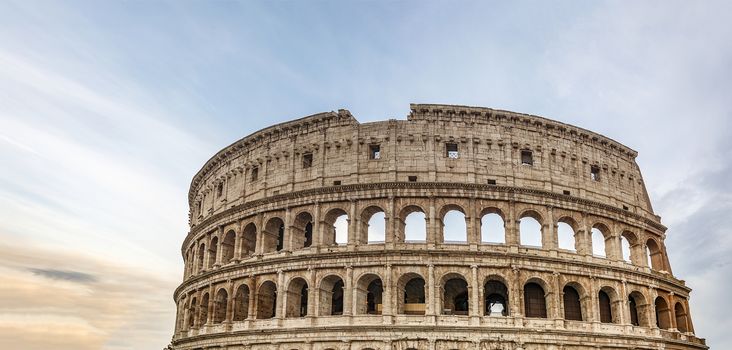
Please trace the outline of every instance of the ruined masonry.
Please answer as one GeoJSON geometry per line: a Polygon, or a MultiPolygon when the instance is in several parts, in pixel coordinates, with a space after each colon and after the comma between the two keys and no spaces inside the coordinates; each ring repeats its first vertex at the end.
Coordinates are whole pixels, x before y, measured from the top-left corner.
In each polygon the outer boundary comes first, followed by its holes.
{"type": "Polygon", "coordinates": [[[654,214],[633,149],[591,131],[536,116],[486,108],[412,103],[408,119],[360,123],[346,110],[318,114],[264,128],[234,143],[214,155],[193,178],[189,191],[190,230],[181,248],[185,264],[184,279],[174,294],[178,314],[171,348],[183,350],[221,349],[336,350],[459,350],[682,349],[707,349],[704,339],[696,338],[689,308],[690,287],[672,274],[665,246],[666,228],[654,214]]]}

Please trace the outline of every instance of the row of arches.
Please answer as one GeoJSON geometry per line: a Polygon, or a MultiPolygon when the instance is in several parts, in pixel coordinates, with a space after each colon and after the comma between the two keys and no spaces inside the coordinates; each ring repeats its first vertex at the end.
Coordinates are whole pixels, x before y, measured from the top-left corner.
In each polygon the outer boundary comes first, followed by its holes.
{"type": "MultiPolygon", "coordinates": [[[[249,319],[298,318],[309,316],[332,316],[343,315],[349,300],[354,302],[350,314],[362,315],[400,314],[405,315],[427,315],[429,310],[428,286],[423,276],[415,272],[407,272],[396,278],[393,289],[376,273],[365,273],[358,277],[350,291],[346,286],[342,275],[336,274],[325,275],[312,287],[305,277],[296,276],[283,283],[283,290],[279,290],[277,282],[268,279],[261,281],[256,287],[251,283],[243,283],[229,289],[224,287],[192,295],[186,300],[182,317],[185,330],[207,324],[242,321],[249,319]],[[352,299],[346,297],[351,292],[352,299]]],[[[633,290],[627,295],[622,295],[610,286],[602,286],[593,296],[583,284],[572,281],[563,284],[560,299],[555,299],[550,284],[539,278],[529,278],[513,295],[505,279],[498,275],[490,275],[483,282],[479,294],[482,299],[481,310],[470,310],[478,305],[471,300],[474,292],[466,278],[460,273],[450,272],[438,279],[435,313],[455,316],[480,315],[491,317],[504,317],[516,314],[531,318],[563,318],[569,321],[598,321],[604,323],[623,323],[642,327],[675,328],[684,333],[692,330],[685,300],[669,298],[659,295],[654,299],[637,290],[633,290]],[[510,302],[519,303],[518,307],[511,307],[510,302]],[[552,312],[554,305],[559,314],[552,312]]]]}
{"type": "MultiPolygon", "coordinates": [[[[380,206],[371,205],[362,210],[359,219],[355,221],[357,229],[352,228],[353,223],[345,209],[336,207],[329,209],[320,221],[307,211],[298,212],[288,226],[281,217],[274,216],[263,219],[260,230],[254,221],[246,222],[241,228],[236,225],[230,225],[224,230],[212,233],[202,238],[188,249],[186,260],[186,276],[256,254],[302,249],[318,244],[323,246],[382,243],[387,240],[389,221],[396,220],[394,242],[419,243],[429,241],[430,221],[420,205],[406,205],[392,220],[380,206]],[[357,235],[361,239],[349,240],[351,235],[357,235]]],[[[514,230],[501,208],[489,207],[480,211],[480,219],[477,223],[480,234],[480,243],[493,244],[515,244],[528,247],[550,248],[554,246],[558,249],[620,260],[639,266],[648,266],[660,271],[669,271],[662,244],[655,237],[649,237],[644,240],[637,234],[627,230],[613,236],[606,223],[598,222],[585,229],[570,215],[564,214],[549,228],[536,210],[525,210],[519,214],[514,230]]],[[[469,243],[470,221],[461,206],[446,205],[441,208],[436,224],[442,243],[469,243]]]]}

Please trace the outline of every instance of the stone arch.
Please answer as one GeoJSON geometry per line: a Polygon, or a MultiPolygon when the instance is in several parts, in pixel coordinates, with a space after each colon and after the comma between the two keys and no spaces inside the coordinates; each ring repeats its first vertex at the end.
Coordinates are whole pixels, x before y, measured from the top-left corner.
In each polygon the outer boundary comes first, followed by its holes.
{"type": "Polygon", "coordinates": [[[468,315],[470,306],[469,289],[469,285],[466,278],[461,274],[457,272],[449,272],[440,277],[440,290],[441,288],[440,302],[441,308],[440,313],[450,315],[468,315]]]}
{"type": "Polygon", "coordinates": [[[202,242],[199,246],[197,257],[197,269],[196,267],[197,272],[202,272],[205,268],[204,259],[205,261],[206,244],[202,242]]]}
{"type": "Polygon", "coordinates": [[[544,230],[542,217],[536,210],[530,209],[526,209],[518,216],[519,236],[520,244],[524,246],[537,247],[543,247],[543,230],[544,230]]]}
{"type": "Polygon", "coordinates": [[[550,293],[551,289],[546,281],[539,277],[529,277],[524,283],[522,289],[524,308],[524,314],[526,317],[541,318],[548,318],[548,313],[551,307],[550,293]]]}
{"type": "Polygon", "coordinates": [[[290,236],[289,238],[291,250],[300,249],[310,247],[313,241],[313,232],[314,224],[312,215],[306,211],[301,211],[296,216],[289,232],[290,236]]]}
{"type": "Polygon", "coordinates": [[[609,286],[602,286],[598,293],[598,311],[599,319],[601,323],[620,323],[620,318],[621,308],[620,310],[621,301],[615,289],[609,286]]]}
{"type": "Polygon", "coordinates": [[[327,211],[324,217],[324,227],[323,244],[328,245],[334,245],[338,244],[342,245],[348,243],[349,237],[348,238],[350,221],[347,211],[341,208],[336,207],[327,211]]]}
{"type": "Polygon", "coordinates": [[[242,256],[249,256],[255,254],[256,250],[257,238],[257,226],[253,223],[248,223],[242,231],[242,242],[241,244],[242,256]]]}
{"type": "Polygon", "coordinates": [[[587,295],[585,288],[578,282],[572,281],[565,283],[562,293],[562,297],[564,313],[564,318],[567,320],[583,321],[587,319],[587,310],[589,309],[587,303],[590,298],[587,295]]]}
{"type": "Polygon", "coordinates": [[[481,221],[481,242],[486,243],[498,243],[505,244],[506,240],[506,233],[505,216],[501,209],[494,207],[487,207],[482,210],[480,215],[481,221]]]}
{"type": "Polygon", "coordinates": [[[688,333],[690,329],[688,321],[688,314],[682,302],[676,302],[674,308],[674,312],[676,323],[676,328],[682,333],[688,333]]]}
{"type": "Polygon", "coordinates": [[[261,236],[262,244],[262,253],[270,253],[283,250],[284,246],[284,237],[285,225],[282,219],[278,217],[271,217],[266,223],[261,236]]]}
{"type": "Polygon", "coordinates": [[[216,263],[216,259],[218,248],[218,238],[219,237],[215,236],[211,238],[209,245],[208,258],[207,263],[206,265],[207,269],[211,269],[216,263]]]}
{"type": "Polygon", "coordinates": [[[579,226],[576,220],[570,216],[563,216],[558,219],[557,224],[556,237],[558,244],[558,248],[568,250],[575,252],[578,250],[578,244],[580,240],[578,238],[578,230],[579,226]]]}
{"type": "Polygon", "coordinates": [[[198,306],[197,299],[194,295],[190,300],[189,305],[189,310],[188,323],[187,327],[190,329],[196,326],[196,322],[198,315],[198,306]]]}
{"type": "Polygon", "coordinates": [[[657,271],[666,271],[664,262],[665,258],[660,244],[653,238],[649,238],[646,242],[646,251],[648,262],[648,266],[657,271]]]}
{"type": "Polygon", "coordinates": [[[242,321],[248,318],[249,304],[250,292],[249,287],[245,284],[240,284],[237,288],[233,297],[234,299],[233,321],[242,321]]]}
{"type": "Polygon", "coordinates": [[[638,255],[639,241],[637,237],[633,232],[625,230],[620,235],[620,248],[619,255],[623,261],[636,265],[639,265],[638,260],[638,255]]]}
{"type": "Polygon", "coordinates": [[[361,225],[360,230],[360,236],[358,240],[360,244],[379,243],[383,243],[386,238],[386,214],[383,208],[376,205],[370,205],[361,211],[360,220],[361,225]]]}
{"type": "Polygon", "coordinates": [[[276,316],[277,300],[277,287],[276,283],[270,280],[266,280],[261,283],[257,291],[256,308],[256,319],[264,319],[273,318],[276,316]]]}
{"type": "Polygon", "coordinates": [[[461,206],[457,204],[447,204],[440,207],[438,218],[438,223],[440,235],[439,241],[443,243],[468,243],[468,238],[467,217],[465,209],[461,206]]]}
{"type": "Polygon", "coordinates": [[[199,307],[199,317],[198,315],[199,324],[206,324],[208,323],[208,319],[209,297],[209,293],[207,292],[202,295],[201,300],[199,307]]]}
{"type": "Polygon", "coordinates": [[[308,314],[309,290],[307,281],[301,277],[294,277],[289,282],[286,292],[286,306],[285,317],[303,317],[308,314]]]}
{"type": "Polygon", "coordinates": [[[649,304],[644,294],[639,291],[632,291],[628,297],[628,306],[630,322],[632,325],[637,326],[650,327],[649,317],[648,313],[649,309],[649,304]]]}
{"type": "Polygon", "coordinates": [[[413,272],[402,274],[397,282],[397,310],[399,314],[418,315],[424,315],[426,310],[426,299],[425,280],[421,275],[413,272]]]}
{"type": "Polygon", "coordinates": [[[319,310],[318,314],[321,316],[336,315],[343,315],[345,295],[344,285],[344,281],[342,277],[336,274],[329,274],[320,280],[318,291],[319,295],[319,310]]]}
{"type": "Polygon", "coordinates": [[[235,246],[236,240],[236,232],[233,230],[228,230],[225,234],[223,239],[221,243],[222,264],[226,264],[232,261],[234,257],[235,246]]]}
{"type": "Polygon", "coordinates": [[[399,211],[399,222],[397,236],[398,241],[407,242],[426,242],[427,238],[427,218],[426,213],[422,207],[418,205],[411,204],[406,206],[399,211]]]}
{"type": "Polygon", "coordinates": [[[671,311],[665,298],[659,295],[655,300],[656,326],[659,328],[667,330],[671,328],[671,311]]]}
{"type": "Polygon", "coordinates": [[[358,278],[355,286],[356,310],[354,310],[354,314],[369,314],[378,315],[382,314],[382,307],[384,302],[383,297],[383,283],[381,278],[377,274],[371,273],[365,273],[358,278]]]}
{"type": "Polygon", "coordinates": [[[484,282],[484,315],[489,316],[507,316],[510,314],[509,303],[509,290],[505,278],[497,275],[489,275],[484,282]]]}
{"type": "Polygon", "coordinates": [[[214,300],[213,309],[213,323],[217,324],[222,322],[226,320],[228,303],[228,293],[225,288],[221,287],[216,293],[216,296],[214,300]]]}
{"type": "Polygon", "coordinates": [[[606,224],[602,223],[595,223],[591,228],[590,232],[591,240],[590,239],[592,252],[594,256],[606,258],[611,257],[608,253],[610,247],[608,247],[608,242],[610,242],[611,236],[610,230],[606,224]]]}

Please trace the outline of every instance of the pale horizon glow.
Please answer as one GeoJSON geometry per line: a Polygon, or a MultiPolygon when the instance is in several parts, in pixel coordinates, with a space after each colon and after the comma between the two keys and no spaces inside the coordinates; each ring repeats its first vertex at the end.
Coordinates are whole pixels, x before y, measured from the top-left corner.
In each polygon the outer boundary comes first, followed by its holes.
{"type": "MultiPolygon", "coordinates": [[[[714,349],[732,348],[730,306],[723,302],[732,286],[732,180],[732,103],[732,42],[732,3],[720,1],[689,2],[677,1],[611,2],[552,1],[489,2],[481,1],[317,2],[234,2],[166,1],[128,2],[9,0],[0,3],[0,208],[0,349],[113,350],[161,349],[170,342],[176,315],[172,295],[183,276],[181,245],[188,231],[188,187],[193,176],[210,157],[227,145],[266,126],[320,112],[347,109],[362,123],[393,118],[405,119],[411,103],[439,103],[488,107],[538,115],[595,131],[635,149],[653,207],[668,228],[666,243],[673,273],[693,289],[690,300],[695,330],[714,349]]],[[[425,240],[425,213],[412,213],[406,220],[406,240],[425,240]]],[[[481,236],[492,236],[504,230],[498,220],[481,236]]],[[[348,242],[342,231],[338,242],[348,242]]]]}

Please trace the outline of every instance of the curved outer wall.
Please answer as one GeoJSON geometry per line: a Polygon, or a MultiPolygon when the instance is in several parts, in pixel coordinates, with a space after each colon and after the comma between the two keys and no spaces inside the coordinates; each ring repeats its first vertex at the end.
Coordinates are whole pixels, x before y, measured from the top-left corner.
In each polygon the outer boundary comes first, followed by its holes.
{"type": "Polygon", "coordinates": [[[695,337],[688,303],[690,288],[672,275],[664,244],[666,230],[652,209],[633,150],[599,134],[541,117],[485,108],[413,104],[408,119],[360,124],[347,110],[319,114],[265,128],[225,148],[206,163],[192,181],[189,196],[191,229],[181,248],[185,263],[184,281],[174,293],[178,311],[172,346],[176,349],[595,349],[705,349],[704,340],[695,337]],[[502,223],[498,242],[489,241],[485,218],[492,216],[502,223]],[[529,235],[523,221],[538,221],[539,245],[523,242],[529,235]],[[382,219],[383,237],[372,238],[374,218],[382,219]],[[457,242],[448,216],[457,214],[460,230],[457,242]],[[557,237],[569,231],[571,246],[557,237]]]}

